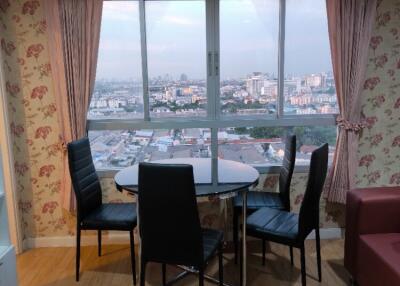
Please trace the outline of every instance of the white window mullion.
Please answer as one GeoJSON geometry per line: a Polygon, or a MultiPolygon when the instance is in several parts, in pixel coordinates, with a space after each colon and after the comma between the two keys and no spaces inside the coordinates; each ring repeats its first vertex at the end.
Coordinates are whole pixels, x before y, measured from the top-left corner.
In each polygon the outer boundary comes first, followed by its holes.
{"type": "Polygon", "coordinates": [[[207,117],[210,119],[215,119],[215,84],[214,61],[214,32],[215,28],[214,19],[214,0],[206,0],[206,43],[207,49],[206,47],[207,73],[207,117]]]}
{"type": "Polygon", "coordinates": [[[146,121],[150,121],[149,98],[149,93],[148,70],[147,51],[146,28],[146,23],[145,4],[145,0],[139,0],[140,27],[141,48],[142,66],[142,70],[143,92],[143,97],[144,119],[146,121]]]}
{"type": "Polygon", "coordinates": [[[214,27],[213,31],[214,45],[214,118],[218,120],[221,116],[220,99],[220,39],[219,34],[220,30],[219,19],[219,0],[213,1],[214,11],[213,15],[214,19],[214,27]]]}
{"type": "Polygon", "coordinates": [[[277,113],[277,118],[280,118],[284,116],[284,66],[285,44],[285,26],[286,4],[286,0],[280,0],[279,19],[279,30],[278,53],[278,91],[277,106],[278,104],[277,113]]]}
{"type": "Polygon", "coordinates": [[[212,153],[211,158],[212,160],[211,161],[212,167],[211,165],[212,181],[213,185],[217,184],[218,182],[218,128],[214,127],[215,128],[211,128],[211,153],[212,153]]]}
{"type": "MultiPolygon", "coordinates": [[[[219,0],[206,0],[206,27],[207,49],[207,82],[208,118],[214,122],[220,118],[219,87],[219,33],[219,0]]],[[[212,164],[211,168],[213,183],[217,183],[218,179],[218,127],[216,126],[211,127],[211,144],[212,164]]]]}

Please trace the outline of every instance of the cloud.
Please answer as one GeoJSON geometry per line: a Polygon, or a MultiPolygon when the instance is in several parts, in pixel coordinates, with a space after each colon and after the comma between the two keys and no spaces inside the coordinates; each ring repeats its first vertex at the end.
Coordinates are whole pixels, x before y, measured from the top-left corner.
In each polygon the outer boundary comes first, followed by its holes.
{"type": "Polygon", "coordinates": [[[264,53],[270,55],[277,56],[278,45],[278,41],[269,35],[265,35],[263,39],[253,39],[250,41],[241,41],[239,45],[233,46],[231,41],[227,42],[221,42],[221,53],[225,52],[236,53],[240,54],[243,53],[248,53],[245,57],[251,57],[253,53],[264,53]]]}
{"type": "Polygon", "coordinates": [[[101,53],[104,52],[121,52],[140,53],[141,51],[140,42],[136,42],[131,40],[125,39],[122,44],[121,41],[103,39],[100,43],[99,49],[101,53]]]}
{"type": "Polygon", "coordinates": [[[318,20],[327,18],[326,9],[326,1],[317,0],[319,1],[311,0],[304,0],[300,1],[296,0],[289,0],[286,5],[287,14],[289,18],[305,18],[318,19],[318,20]]]}
{"type": "Polygon", "coordinates": [[[173,24],[187,26],[194,26],[199,24],[199,22],[188,18],[175,16],[173,15],[167,15],[163,17],[161,21],[166,23],[169,24],[173,24]]]}
{"type": "Polygon", "coordinates": [[[159,43],[153,44],[148,42],[147,44],[147,48],[148,54],[157,53],[164,53],[172,50],[172,51],[176,49],[178,47],[177,44],[178,43],[169,44],[171,43],[162,43],[164,44],[159,43]]]}
{"type": "Polygon", "coordinates": [[[119,1],[104,1],[103,8],[103,14],[102,16],[104,20],[130,21],[134,20],[138,21],[139,17],[139,13],[138,2],[124,1],[123,2],[119,1]]]}

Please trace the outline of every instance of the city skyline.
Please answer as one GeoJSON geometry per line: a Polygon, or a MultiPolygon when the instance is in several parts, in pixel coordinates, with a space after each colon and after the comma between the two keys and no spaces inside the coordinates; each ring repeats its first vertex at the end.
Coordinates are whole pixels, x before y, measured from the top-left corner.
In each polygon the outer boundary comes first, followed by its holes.
{"type": "MultiPolygon", "coordinates": [[[[172,117],[203,117],[207,115],[206,111],[208,102],[207,88],[205,80],[189,80],[186,75],[182,74],[179,80],[173,80],[168,76],[149,81],[149,106],[151,116],[159,118],[172,117]]],[[[258,72],[254,72],[243,79],[237,80],[221,81],[220,92],[220,98],[221,114],[253,115],[258,114],[272,114],[276,112],[278,92],[278,80],[270,75],[258,72]]],[[[332,74],[318,73],[285,79],[283,92],[284,102],[284,113],[289,114],[334,114],[338,112],[335,85],[332,74]]],[[[107,118],[143,118],[143,90],[140,82],[126,81],[97,81],[90,106],[88,117],[92,119],[107,118]]]]}
{"type": "MultiPolygon", "coordinates": [[[[171,129],[140,130],[136,129],[116,131],[109,130],[89,132],[93,157],[96,167],[100,169],[121,168],[143,161],[148,162],[161,159],[174,158],[210,158],[212,150],[211,145],[210,128],[190,128],[179,130],[171,126],[171,129]]],[[[218,128],[218,157],[258,166],[279,165],[283,152],[284,145],[282,139],[288,128],[276,127],[244,127],[239,128],[218,128]]],[[[203,118],[207,116],[208,95],[205,80],[191,80],[182,74],[176,81],[169,76],[149,81],[149,109],[151,118],[203,118]]],[[[221,82],[220,95],[220,115],[235,115],[238,120],[244,115],[265,115],[277,113],[278,81],[270,75],[254,71],[244,79],[221,82]]],[[[316,114],[334,114],[338,112],[333,75],[321,72],[283,80],[284,113],[293,115],[316,114]]],[[[88,115],[89,119],[144,119],[144,105],[141,84],[130,81],[124,82],[105,81],[107,82],[97,82],[91,102],[88,115]]],[[[293,127],[291,131],[298,134],[299,142],[297,156],[297,164],[308,164],[312,150],[324,141],[333,145],[336,139],[336,126],[324,127],[316,126],[314,127],[293,127]]],[[[332,158],[334,150],[330,149],[330,157],[332,158]]]]}
{"type": "MultiPolygon", "coordinates": [[[[189,81],[201,81],[199,80],[205,81],[205,78],[193,78],[189,77],[186,73],[177,73],[175,77],[167,73],[168,74],[162,74],[148,78],[150,82],[149,81],[149,85],[151,85],[151,81],[156,81],[160,78],[168,77],[173,81],[180,81],[181,76],[186,75],[189,81]]],[[[99,75],[96,79],[96,82],[124,82],[128,81],[129,82],[142,83],[142,77],[138,78],[130,77],[125,77],[116,78],[108,77],[100,78],[99,75]]],[[[298,78],[313,74],[318,74],[325,73],[323,74],[333,75],[332,71],[321,71],[319,72],[299,74],[285,74],[284,79],[298,78]]],[[[268,74],[270,73],[265,73],[258,71],[254,71],[236,78],[232,77],[220,78],[221,82],[225,81],[234,80],[244,80],[250,76],[254,73],[259,73],[268,74]]],[[[277,79],[277,75],[271,74],[273,78],[277,79]]]]}

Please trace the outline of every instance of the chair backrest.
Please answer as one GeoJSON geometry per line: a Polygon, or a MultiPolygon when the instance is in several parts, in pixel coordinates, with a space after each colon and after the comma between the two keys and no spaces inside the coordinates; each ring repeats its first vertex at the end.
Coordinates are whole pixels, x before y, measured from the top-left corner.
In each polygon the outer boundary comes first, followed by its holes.
{"type": "Polygon", "coordinates": [[[279,194],[282,201],[284,205],[286,211],[290,211],[290,186],[295,165],[296,153],[296,135],[290,135],[286,137],[285,144],[285,149],[282,167],[280,171],[279,178],[279,194]]]}
{"type": "Polygon", "coordinates": [[[325,180],[327,172],[328,158],[328,144],[325,144],[320,147],[312,152],[307,186],[305,191],[303,200],[300,208],[299,219],[299,234],[300,238],[304,238],[314,229],[318,227],[319,221],[320,198],[322,193],[325,180]]]}
{"type": "Polygon", "coordinates": [[[78,222],[81,222],[84,217],[92,211],[102,204],[102,195],[100,182],[95,169],[92,158],[89,140],[86,137],[72,142],[68,144],[68,154],[70,175],[77,202],[77,214],[78,222]]]}
{"type": "Polygon", "coordinates": [[[142,257],[146,261],[153,261],[163,263],[177,264],[198,267],[202,266],[203,260],[203,247],[202,234],[195,192],[193,169],[192,165],[174,164],[139,163],[139,193],[138,197],[139,223],[142,257]]]}

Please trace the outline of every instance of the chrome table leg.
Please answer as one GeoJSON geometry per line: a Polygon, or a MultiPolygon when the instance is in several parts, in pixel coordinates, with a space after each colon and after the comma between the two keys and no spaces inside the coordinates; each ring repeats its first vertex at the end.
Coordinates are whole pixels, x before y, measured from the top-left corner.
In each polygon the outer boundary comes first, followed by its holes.
{"type": "Polygon", "coordinates": [[[247,248],[246,237],[247,216],[247,191],[249,190],[244,190],[242,193],[242,203],[243,201],[242,210],[242,265],[241,263],[242,269],[241,268],[242,276],[241,274],[242,279],[241,284],[242,286],[246,286],[247,280],[247,251],[246,246],[247,248]]]}
{"type": "MultiPolygon", "coordinates": [[[[171,281],[173,282],[177,282],[175,281],[180,280],[187,275],[190,274],[198,275],[198,270],[195,269],[191,267],[189,267],[178,265],[177,267],[185,271],[181,273],[176,277],[180,277],[177,279],[175,278],[171,281]]],[[[204,274],[204,279],[208,281],[218,285],[220,281],[217,279],[211,276],[204,274]]],[[[226,283],[223,283],[224,286],[232,286],[226,283]]],[[[170,285],[171,280],[166,284],[169,285],[170,285]]]]}

